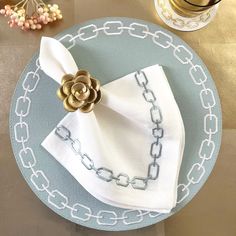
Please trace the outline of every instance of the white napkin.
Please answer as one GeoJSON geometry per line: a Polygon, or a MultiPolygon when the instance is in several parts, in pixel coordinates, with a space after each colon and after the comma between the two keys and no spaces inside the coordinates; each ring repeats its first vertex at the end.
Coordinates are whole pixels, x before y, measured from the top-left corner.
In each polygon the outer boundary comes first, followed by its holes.
{"type": "MultiPolygon", "coordinates": [[[[184,150],[185,134],[182,118],[167,79],[161,66],[155,65],[143,69],[139,72],[133,72],[101,87],[102,99],[91,113],[83,113],[79,111],[68,113],[56,127],[65,126],[71,133],[71,138],[80,141],[80,156],[74,152],[70,143],[59,138],[55,133],[55,128],[45,139],[41,144],[60,164],[68,170],[71,174],[88,192],[101,201],[111,205],[123,208],[136,209],[168,213],[176,205],[178,176],[184,150]],[[152,104],[144,99],[144,88],[138,84],[135,75],[138,73],[142,80],[146,74],[147,81],[148,101],[151,90],[156,98],[155,105],[159,107],[162,115],[162,121],[158,126],[164,130],[164,136],[157,141],[162,144],[161,156],[155,161],[159,166],[159,174],[157,180],[148,180],[146,188],[141,190],[133,188],[131,182],[127,187],[116,185],[116,178],[108,182],[98,177],[95,170],[101,167],[111,170],[114,177],[123,172],[131,178],[136,177],[147,177],[148,166],[154,160],[150,153],[151,145],[157,140],[153,135],[153,130],[157,126],[152,122],[150,111],[152,104]],[[81,163],[81,155],[85,154],[92,160],[96,168],[89,170],[81,163]]],[[[41,42],[40,54],[39,58],[41,67],[44,72],[59,83],[64,74],[75,74],[78,69],[71,54],[61,43],[54,39],[43,37],[41,42]]],[[[119,178],[118,182],[126,183],[124,176],[119,178]]],[[[85,158],[85,162],[90,159],[85,158]]]]}

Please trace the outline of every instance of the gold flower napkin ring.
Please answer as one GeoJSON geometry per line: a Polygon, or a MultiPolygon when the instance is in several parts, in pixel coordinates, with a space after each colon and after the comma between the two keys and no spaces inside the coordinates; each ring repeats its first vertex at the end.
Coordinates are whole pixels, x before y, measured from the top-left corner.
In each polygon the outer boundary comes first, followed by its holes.
{"type": "Polygon", "coordinates": [[[87,71],[83,70],[79,70],[76,74],[75,76],[70,74],[65,74],[62,78],[61,83],[62,83],[61,87],[57,90],[57,95],[59,99],[63,101],[63,105],[66,110],[70,112],[74,112],[79,108],[81,112],[86,113],[91,112],[96,104],[100,102],[101,98],[100,83],[99,81],[91,77],[90,73],[87,71]]]}

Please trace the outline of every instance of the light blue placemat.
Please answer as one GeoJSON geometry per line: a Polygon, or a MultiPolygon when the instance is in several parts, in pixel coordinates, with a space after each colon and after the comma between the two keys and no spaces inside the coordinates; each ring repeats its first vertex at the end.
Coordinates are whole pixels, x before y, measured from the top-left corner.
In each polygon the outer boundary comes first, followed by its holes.
{"type": "Polygon", "coordinates": [[[186,134],[186,145],[180,175],[178,189],[178,204],[171,214],[165,214],[116,208],[102,203],[89,194],[55,159],[40,146],[41,142],[66,114],[56,96],[57,84],[43,73],[38,62],[38,53],[32,58],[21,75],[12,99],[12,103],[10,115],[10,130],[12,145],[17,163],[26,181],[34,192],[47,206],[60,215],[76,223],[89,227],[98,229],[119,231],[144,227],[159,222],[184,207],[195,195],[200,189],[208,177],[217,158],[221,140],[221,111],[219,99],[214,83],[205,65],[192,49],[178,37],[157,25],[136,19],[120,18],[104,18],[87,22],[73,27],[55,37],[68,48],[74,57],[79,67],[89,71],[104,84],[144,67],[159,64],[163,66],[167,77],[183,117],[186,134]]]}

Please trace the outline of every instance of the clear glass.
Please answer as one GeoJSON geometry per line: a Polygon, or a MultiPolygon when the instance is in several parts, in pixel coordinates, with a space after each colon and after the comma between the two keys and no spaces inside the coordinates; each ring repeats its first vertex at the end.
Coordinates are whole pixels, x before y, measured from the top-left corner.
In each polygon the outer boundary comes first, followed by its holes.
{"type": "Polygon", "coordinates": [[[221,1],[222,0],[169,0],[171,6],[176,13],[185,17],[193,17],[203,13],[203,12],[207,10],[213,6],[221,1]]]}

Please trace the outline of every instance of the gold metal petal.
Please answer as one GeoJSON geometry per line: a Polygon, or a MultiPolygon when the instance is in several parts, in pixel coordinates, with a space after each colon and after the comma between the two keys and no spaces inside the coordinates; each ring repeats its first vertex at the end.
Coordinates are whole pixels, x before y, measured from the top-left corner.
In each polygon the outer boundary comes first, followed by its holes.
{"type": "Polygon", "coordinates": [[[77,109],[72,107],[68,102],[68,97],[64,99],[63,104],[63,105],[65,109],[66,110],[70,112],[73,112],[77,110],[77,109]]]}
{"type": "Polygon", "coordinates": [[[69,105],[75,109],[77,109],[81,107],[81,106],[85,104],[85,101],[80,101],[76,99],[76,98],[72,93],[70,96],[69,94],[68,100],[67,100],[69,105]]]}
{"type": "Polygon", "coordinates": [[[81,76],[77,76],[74,81],[76,83],[80,82],[83,83],[89,87],[91,87],[91,82],[90,77],[88,77],[84,75],[79,75],[81,76]]]}
{"type": "Polygon", "coordinates": [[[77,92],[81,94],[85,93],[88,89],[86,85],[80,82],[76,83],[75,82],[71,88],[71,92],[74,96],[76,92],[77,92]]]}
{"type": "Polygon", "coordinates": [[[57,95],[59,99],[63,100],[63,105],[66,110],[70,112],[74,112],[78,109],[82,110],[80,111],[86,113],[92,111],[95,105],[95,104],[99,103],[101,99],[100,82],[94,78],[91,78],[90,74],[88,71],[84,70],[79,70],[76,74],[75,76],[68,74],[64,75],[61,80],[62,85],[57,91],[57,95]]]}
{"type": "Polygon", "coordinates": [[[101,91],[100,89],[97,93],[97,97],[95,101],[94,100],[94,104],[98,104],[101,100],[102,96],[101,91]]]}
{"type": "Polygon", "coordinates": [[[63,89],[64,94],[69,95],[71,94],[71,88],[74,84],[74,82],[72,81],[67,81],[69,82],[65,82],[62,87],[63,89]]]}
{"type": "Polygon", "coordinates": [[[92,88],[96,90],[97,92],[100,88],[100,83],[97,79],[91,78],[91,80],[92,88]]]}
{"type": "Polygon", "coordinates": [[[89,96],[90,95],[90,91],[88,89],[85,93],[81,94],[77,92],[76,92],[74,96],[79,100],[82,101],[86,100],[89,96]]]}
{"type": "Polygon", "coordinates": [[[78,100],[83,101],[87,99],[89,97],[90,93],[89,89],[82,83],[77,83],[73,85],[71,91],[72,89],[72,93],[78,100]],[[84,85],[85,87],[85,88],[83,87],[84,85]]]}
{"type": "Polygon", "coordinates": [[[91,103],[95,101],[97,97],[97,91],[93,89],[90,89],[90,94],[87,100],[88,103],[91,103]]]}
{"type": "Polygon", "coordinates": [[[67,96],[68,95],[64,94],[63,89],[61,86],[60,88],[58,88],[57,92],[57,96],[60,100],[64,100],[67,96]]]}
{"type": "Polygon", "coordinates": [[[80,110],[81,112],[86,113],[91,112],[92,111],[94,107],[94,103],[90,103],[86,104],[86,105],[81,107],[80,110]]]}
{"type": "Polygon", "coordinates": [[[75,78],[74,77],[72,74],[67,74],[63,76],[61,80],[62,85],[66,82],[71,81],[75,78]]]}
{"type": "Polygon", "coordinates": [[[84,70],[80,70],[76,73],[75,77],[77,77],[81,75],[85,76],[90,78],[90,73],[88,71],[84,70]]]}

